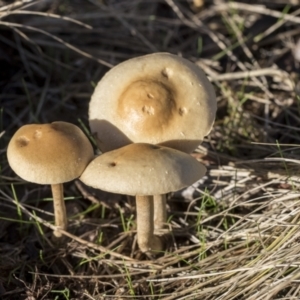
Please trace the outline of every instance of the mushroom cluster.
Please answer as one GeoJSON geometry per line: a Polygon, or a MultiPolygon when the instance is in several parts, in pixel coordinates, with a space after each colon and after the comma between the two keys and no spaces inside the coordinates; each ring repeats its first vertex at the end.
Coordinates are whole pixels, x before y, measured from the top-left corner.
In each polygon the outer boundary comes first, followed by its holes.
{"type": "Polygon", "coordinates": [[[178,190],[195,182],[205,174],[205,167],[189,155],[203,140],[210,132],[214,122],[217,106],[214,89],[202,70],[191,62],[183,58],[167,53],[156,53],[127,60],[111,69],[100,81],[96,87],[91,99],[89,109],[89,121],[91,130],[100,149],[104,154],[92,161],[80,178],[84,183],[107,191],[136,196],[138,245],[142,251],[161,250],[161,244],[154,235],[154,230],[159,231],[166,223],[166,193],[178,190]],[[102,171],[105,176],[101,176],[102,171]]]}
{"type": "MultiPolygon", "coordinates": [[[[63,183],[78,178],[89,186],[111,192],[136,196],[137,224],[137,241],[142,252],[163,251],[163,244],[157,233],[166,223],[166,194],[175,191],[192,184],[204,176],[207,169],[190,154],[210,132],[214,121],[217,107],[215,93],[213,87],[201,69],[186,59],[167,53],[156,53],[131,59],[120,64],[110,70],[99,82],[91,98],[89,109],[89,121],[91,130],[102,153],[95,159],[93,149],[88,139],[77,126],[64,122],[56,122],[49,124],[32,124],[21,127],[12,138],[7,149],[8,162],[17,175],[28,181],[41,184],[50,184],[52,189],[54,205],[55,225],[61,229],[67,229],[67,219],[63,196],[63,183]]],[[[54,237],[61,238],[61,230],[54,230],[54,237]]]]}

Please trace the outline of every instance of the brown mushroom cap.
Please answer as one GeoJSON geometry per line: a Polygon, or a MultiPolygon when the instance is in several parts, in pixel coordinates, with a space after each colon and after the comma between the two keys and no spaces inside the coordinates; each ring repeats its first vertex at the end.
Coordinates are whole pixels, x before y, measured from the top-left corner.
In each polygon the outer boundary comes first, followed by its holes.
{"type": "Polygon", "coordinates": [[[56,184],[70,181],[80,176],[84,169],[93,158],[93,149],[89,141],[80,128],[72,124],[64,122],[54,122],[50,124],[36,124],[26,125],[20,128],[13,136],[8,146],[7,152],[8,162],[17,175],[27,181],[42,184],[56,184]]]}
{"type": "Polygon", "coordinates": [[[132,142],[157,144],[162,143],[166,146],[180,150],[188,153],[194,150],[210,132],[214,121],[217,106],[214,89],[204,73],[198,66],[183,58],[167,53],[156,53],[131,59],[124,62],[111,69],[99,82],[92,96],[89,108],[89,116],[91,131],[97,134],[99,148],[104,152],[119,148],[132,142]]]}
{"type": "Polygon", "coordinates": [[[84,183],[95,188],[111,192],[130,195],[145,195],[162,194],[178,190],[195,182],[205,175],[206,168],[194,158],[190,155],[177,150],[161,146],[140,143],[138,144],[131,144],[110,152],[104,153],[93,160],[87,167],[79,179],[84,183]]]}

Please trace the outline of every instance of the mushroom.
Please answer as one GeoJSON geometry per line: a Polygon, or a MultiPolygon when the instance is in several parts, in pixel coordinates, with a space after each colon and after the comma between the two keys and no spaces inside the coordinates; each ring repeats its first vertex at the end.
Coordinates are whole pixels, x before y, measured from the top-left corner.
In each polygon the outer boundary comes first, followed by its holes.
{"type": "MultiPolygon", "coordinates": [[[[133,142],[140,143],[160,144],[169,147],[188,153],[192,152],[210,132],[214,122],[217,106],[215,92],[213,87],[202,70],[195,64],[181,57],[167,53],[155,53],[128,60],[112,68],[99,82],[92,96],[89,106],[89,121],[91,130],[100,149],[104,152],[119,148],[133,142]]],[[[160,230],[166,222],[166,195],[155,195],[155,227],[160,230]]]]}
{"type": "Polygon", "coordinates": [[[90,163],[82,174],[79,179],[86,184],[95,188],[111,192],[136,196],[137,222],[137,238],[139,246],[142,252],[147,252],[152,250],[157,251],[162,250],[162,244],[159,238],[154,235],[154,211],[153,194],[163,194],[178,190],[195,182],[205,174],[206,168],[193,157],[180,151],[162,146],[142,143],[135,143],[103,154],[97,157],[90,163]],[[100,175],[102,179],[99,180],[100,175]]]}
{"type": "MultiPolygon", "coordinates": [[[[70,181],[80,176],[83,171],[88,164],[94,157],[93,149],[89,141],[80,128],[72,124],[65,122],[54,122],[50,124],[33,124],[22,126],[14,135],[11,139],[8,146],[7,153],[8,162],[16,174],[27,181],[40,184],[50,184],[51,186],[54,204],[55,225],[60,228],[65,230],[67,227],[67,219],[65,206],[63,196],[63,183],[70,181]]],[[[57,230],[52,233],[58,240],[63,235],[57,230]]]]}
{"type": "Polygon", "coordinates": [[[160,144],[189,153],[195,149],[210,132],[214,121],[217,106],[214,89],[204,73],[198,66],[183,58],[167,53],[156,53],[128,60],[112,68],[99,82],[92,96],[89,106],[89,121],[91,130],[95,135],[100,150],[104,152],[116,149],[132,142],[141,143],[160,144]]]}

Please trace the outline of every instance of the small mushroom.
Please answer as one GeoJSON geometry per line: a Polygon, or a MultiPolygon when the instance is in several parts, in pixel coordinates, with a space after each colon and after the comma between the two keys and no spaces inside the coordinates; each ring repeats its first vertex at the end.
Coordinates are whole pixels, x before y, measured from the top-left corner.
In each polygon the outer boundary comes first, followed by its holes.
{"type": "Polygon", "coordinates": [[[153,145],[142,143],[128,145],[116,150],[105,153],[99,156],[92,161],[81,175],[80,180],[86,184],[95,188],[111,192],[136,196],[137,216],[137,237],[139,246],[142,252],[147,252],[153,250],[157,251],[162,250],[162,244],[159,238],[154,235],[154,214],[153,194],[163,194],[178,190],[195,182],[205,174],[206,168],[194,158],[187,154],[177,150],[157,145],[153,145]]]}
{"type": "MultiPolygon", "coordinates": [[[[51,184],[54,205],[55,225],[65,230],[67,227],[67,219],[65,206],[63,196],[63,183],[70,181],[80,176],[84,169],[93,158],[93,149],[89,141],[80,128],[72,124],[64,122],[54,122],[50,124],[33,124],[22,126],[14,135],[11,139],[8,146],[7,153],[8,162],[17,175],[27,181],[40,184],[51,184]]],[[[54,236],[59,239],[62,234],[58,231],[54,231],[54,236]]]]}

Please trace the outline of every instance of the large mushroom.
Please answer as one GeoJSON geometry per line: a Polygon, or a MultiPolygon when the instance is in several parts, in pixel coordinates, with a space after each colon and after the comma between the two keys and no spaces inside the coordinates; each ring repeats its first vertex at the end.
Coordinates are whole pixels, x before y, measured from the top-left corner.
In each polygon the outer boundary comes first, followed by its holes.
{"type": "MultiPolygon", "coordinates": [[[[14,135],[11,139],[8,146],[7,153],[8,162],[17,175],[27,181],[40,184],[50,184],[51,186],[54,204],[55,225],[60,228],[65,230],[67,227],[67,219],[65,205],[63,195],[63,183],[70,181],[80,176],[83,171],[88,164],[94,157],[93,149],[89,141],[80,128],[72,124],[65,122],[54,122],[50,124],[33,124],[22,126],[14,135]]],[[[57,239],[61,238],[61,234],[57,229],[53,234],[57,239]]]]}
{"type": "Polygon", "coordinates": [[[94,159],[87,167],[79,179],[84,183],[95,188],[111,192],[136,196],[137,222],[137,238],[140,249],[144,252],[162,250],[162,244],[159,238],[154,235],[154,210],[153,193],[163,194],[178,190],[195,182],[205,175],[206,168],[194,158],[187,154],[177,150],[157,145],[153,145],[142,143],[135,143],[103,154],[94,159]]]}
{"type": "MultiPolygon", "coordinates": [[[[217,106],[215,92],[213,87],[202,70],[195,64],[181,57],[167,53],[156,53],[130,59],[112,68],[99,82],[92,96],[89,107],[89,121],[91,130],[101,151],[105,152],[119,148],[133,142],[142,143],[159,144],[190,153],[197,147],[210,132],[214,122],[217,106]]],[[[166,196],[155,193],[155,225],[156,229],[162,228],[166,221],[166,196]]]]}
{"type": "Polygon", "coordinates": [[[119,64],[110,70],[99,82],[92,96],[89,106],[89,120],[91,131],[95,136],[100,150],[104,152],[116,149],[132,142],[156,144],[160,144],[189,153],[197,147],[210,132],[214,121],[217,107],[214,89],[204,73],[198,66],[183,58],[167,53],[156,53],[131,59],[119,64]]]}

